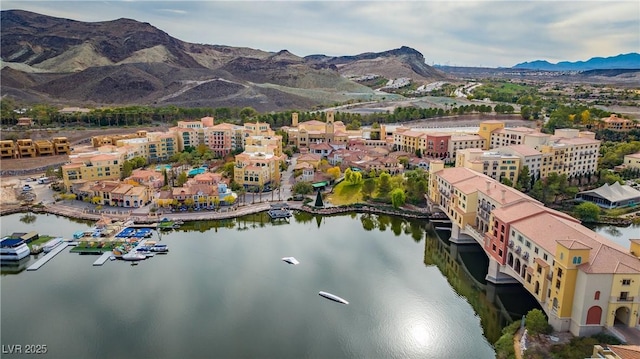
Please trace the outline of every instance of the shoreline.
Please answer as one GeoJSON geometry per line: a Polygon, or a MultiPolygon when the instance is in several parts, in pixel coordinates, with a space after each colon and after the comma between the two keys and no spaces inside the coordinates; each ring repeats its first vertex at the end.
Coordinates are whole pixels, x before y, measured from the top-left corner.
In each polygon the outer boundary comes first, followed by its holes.
{"type": "MultiPolygon", "coordinates": [[[[137,223],[157,223],[162,217],[170,220],[193,221],[220,220],[236,218],[268,211],[273,203],[281,203],[286,201],[277,202],[262,202],[254,204],[227,208],[223,211],[208,211],[171,213],[146,214],[129,211],[104,210],[98,211],[92,209],[88,210],[75,207],[57,204],[40,207],[33,206],[9,208],[0,210],[0,217],[17,213],[44,213],[62,216],[73,219],[86,220],[99,220],[105,216],[117,220],[132,220],[137,223]]],[[[399,216],[406,219],[420,219],[443,218],[441,217],[432,217],[431,213],[425,211],[412,209],[404,207],[396,210],[389,208],[383,208],[368,204],[316,208],[299,202],[287,203],[290,209],[313,214],[330,215],[349,213],[366,213],[399,216]]]]}

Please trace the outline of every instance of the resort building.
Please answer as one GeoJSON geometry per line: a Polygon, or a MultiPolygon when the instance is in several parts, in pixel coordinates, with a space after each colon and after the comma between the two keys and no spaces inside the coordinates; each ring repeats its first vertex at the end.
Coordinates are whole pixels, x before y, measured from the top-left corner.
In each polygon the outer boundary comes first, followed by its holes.
{"type": "MultiPolygon", "coordinates": [[[[254,124],[249,126],[250,128],[235,125],[226,123],[215,125],[213,117],[205,117],[197,121],[179,121],[176,127],[169,128],[169,132],[177,134],[178,147],[179,151],[184,151],[185,148],[190,147],[196,148],[201,145],[203,145],[212,150],[215,155],[221,157],[225,156],[235,150],[243,148],[243,134],[252,131],[257,131],[263,126],[254,124]]],[[[270,133],[268,128],[265,132],[270,133]]]]}
{"type": "Polygon", "coordinates": [[[70,147],[68,139],[65,137],[55,137],[52,141],[46,140],[42,140],[20,139],[15,142],[11,140],[4,140],[0,141],[0,158],[14,158],[31,157],[70,154],[70,147]]]}
{"type": "Polygon", "coordinates": [[[512,146],[506,146],[495,150],[497,151],[506,154],[512,155],[520,158],[519,172],[526,166],[528,168],[530,176],[535,179],[541,178],[542,158],[542,153],[534,148],[524,145],[514,145],[512,146]]]}
{"type": "Polygon", "coordinates": [[[631,120],[618,117],[619,115],[613,114],[609,117],[600,119],[598,126],[601,129],[605,129],[615,131],[629,131],[638,127],[635,122],[631,120]]]}
{"type": "Polygon", "coordinates": [[[120,180],[121,166],[124,161],[124,153],[116,151],[113,152],[72,156],[70,159],[71,163],[61,166],[64,186],[68,190],[72,189],[72,184],[80,184],[94,181],[111,180],[120,180]]]}
{"type": "Polygon", "coordinates": [[[510,154],[501,153],[497,151],[485,151],[481,149],[473,148],[468,149],[458,150],[455,166],[468,168],[486,175],[496,180],[500,181],[504,178],[509,179],[513,184],[517,181],[522,160],[518,157],[510,154]]]}
{"type": "Polygon", "coordinates": [[[129,208],[139,208],[151,202],[151,190],[145,186],[133,185],[116,181],[94,181],[87,182],[75,188],[75,192],[78,200],[82,200],[87,199],[94,204],[111,206],[129,208]]]}
{"type": "Polygon", "coordinates": [[[314,120],[298,123],[298,113],[292,113],[292,125],[281,127],[288,134],[288,145],[294,146],[300,148],[307,148],[314,143],[326,143],[332,145],[340,145],[344,147],[347,145],[349,138],[362,138],[362,130],[347,130],[343,122],[339,121],[335,121],[335,113],[332,111],[326,111],[326,122],[314,120]]]}
{"type": "Polygon", "coordinates": [[[141,130],[131,134],[110,135],[94,136],[91,139],[91,143],[92,147],[97,148],[107,145],[111,145],[115,146],[119,140],[131,139],[138,138],[146,138],[147,134],[147,131],[141,130]]]}
{"type": "Polygon", "coordinates": [[[457,135],[452,135],[450,139],[448,144],[448,148],[447,152],[449,154],[445,160],[447,162],[451,161],[455,162],[458,149],[459,150],[464,149],[475,148],[488,150],[487,145],[488,141],[480,135],[466,134],[457,135]]]}
{"type": "Polygon", "coordinates": [[[178,152],[178,139],[176,133],[168,132],[151,132],[145,133],[145,137],[139,137],[124,139],[120,139],[116,141],[116,146],[125,149],[125,159],[129,160],[136,157],[141,157],[146,159],[148,163],[153,163],[166,161],[171,157],[178,152]]]}
{"type": "Polygon", "coordinates": [[[549,318],[549,322],[557,331],[568,331],[577,336],[591,335],[615,324],[636,327],[640,322],[640,264],[640,240],[631,240],[630,249],[624,248],[581,225],[577,219],[545,207],[539,202],[485,175],[463,167],[444,168],[444,162],[435,160],[430,163],[428,198],[431,208],[441,208],[452,222],[451,241],[455,243],[479,243],[489,258],[487,281],[494,283],[519,283],[534,296],[549,318]]]}
{"type": "Polygon", "coordinates": [[[625,155],[623,161],[623,165],[627,168],[631,168],[640,169],[640,152],[638,152],[633,154],[625,155]]]}

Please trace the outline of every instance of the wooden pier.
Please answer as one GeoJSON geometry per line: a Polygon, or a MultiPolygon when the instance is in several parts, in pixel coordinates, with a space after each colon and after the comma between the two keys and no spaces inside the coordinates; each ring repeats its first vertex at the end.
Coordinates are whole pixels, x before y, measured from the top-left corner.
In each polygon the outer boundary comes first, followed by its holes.
{"type": "Polygon", "coordinates": [[[49,261],[58,254],[62,252],[63,250],[72,245],[70,242],[62,242],[61,244],[56,247],[51,251],[43,256],[43,257],[39,259],[33,264],[26,269],[28,271],[33,271],[37,270],[49,261]]]}

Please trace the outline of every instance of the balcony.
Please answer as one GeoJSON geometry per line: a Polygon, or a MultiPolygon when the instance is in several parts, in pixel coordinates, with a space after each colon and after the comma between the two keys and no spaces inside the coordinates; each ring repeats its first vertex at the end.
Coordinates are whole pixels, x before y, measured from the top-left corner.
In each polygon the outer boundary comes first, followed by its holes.
{"type": "Polygon", "coordinates": [[[514,241],[512,240],[510,240],[508,244],[509,249],[510,248],[513,248],[514,246],[514,241]]]}
{"type": "Polygon", "coordinates": [[[623,296],[619,297],[614,296],[610,297],[610,302],[634,302],[635,297],[631,296],[623,296]]]}
{"type": "Polygon", "coordinates": [[[517,254],[520,254],[522,249],[521,248],[520,246],[517,246],[515,250],[516,255],[517,254]]]}

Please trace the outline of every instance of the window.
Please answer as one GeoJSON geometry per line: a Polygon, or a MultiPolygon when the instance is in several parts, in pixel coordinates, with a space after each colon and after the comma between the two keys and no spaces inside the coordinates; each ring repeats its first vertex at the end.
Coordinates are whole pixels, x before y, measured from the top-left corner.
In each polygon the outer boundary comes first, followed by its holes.
{"type": "Polygon", "coordinates": [[[596,291],[594,295],[594,300],[599,300],[600,295],[600,291],[596,291]]]}
{"type": "Polygon", "coordinates": [[[531,243],[530,241],[526,241],[525,244],[525,245],[527,248],[531,248],[531,243]]]}
{"type": "Polygon", "coordinates": [[[560,268],[558,268],[557,275],[558,278],[561,278],[563,273],[562,269],[560,268]]]}
{"type": "Polygon", "coordinates": [[[622,285],[623,285],[627,286],[631,284],[631,280],[629,279],[623,279],[622,281],[622,285]]]}
{"type": "Polygon", "coordinates": [[[543,259],[546,261],[548,259],[548,255],[546,254],[547,253],[543,254],[543,259]]]}
{"type": "Polygon", "coordinates": [[[560,289],[561,283],[561,281],[560,280],[556,280],[556,286],[555,284],[556,289],[560,289]]]}
{"type": "Polygon", "coordinates": [[[565,254],[561,252],[560,254],[560,258],[562,261],[563,257],[563,254],[565,254]]]}
{"type": "Polygon", "coordinates": [[[581,257],[573,257],[572,261],[574,265],[575,264],[580,264],[581,262],[581,257]]]}
{"type": "Polygon", "coordinates": [[[535,247],[534,249],[534,253],[538,254],[539,250],[538,247],[535,247]]]}
{"type": "Polygon", "coordinates": [[[503,251],[504,250],[500,249],[498,251],[499,256],[502,257],[503,255],[503,251]]]}

